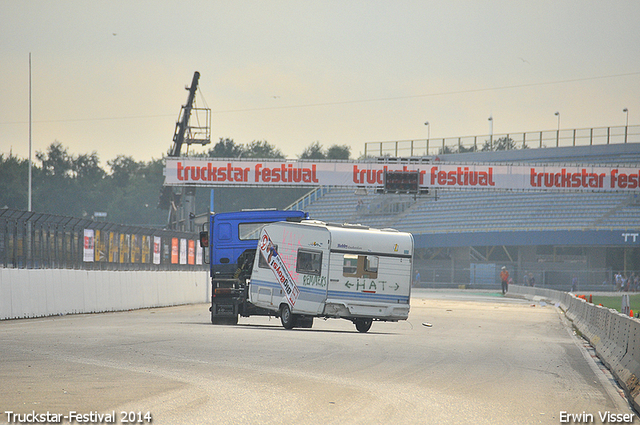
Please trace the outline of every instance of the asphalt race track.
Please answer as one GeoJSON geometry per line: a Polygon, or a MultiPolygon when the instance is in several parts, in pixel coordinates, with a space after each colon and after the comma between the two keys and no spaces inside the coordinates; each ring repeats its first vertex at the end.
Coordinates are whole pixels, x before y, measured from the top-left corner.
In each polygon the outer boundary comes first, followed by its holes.
{"type": "Polygon", "coordinates": [[[570,414],[593,414],[593,423],[600,423],[599,413],[632,414],[624,398],[591,357],[558,308],[486,292],[414,290],[409,321],[394,323],[375,322],[367,334],[358,333],[351,321],[316,319],[312,329],[283,330],[277,318],[241,318],[238,326],[211,326],[207,304],[90,315],[76,315],[0,322],[0,424],[12,420],[6,412],[67,415],[71,412],[87,415],[88,423],[106,423],[94,415],[115,413],[115,422],[148,423],[148,412],[154,424],[498,424],[560,424],[570,414]]]}

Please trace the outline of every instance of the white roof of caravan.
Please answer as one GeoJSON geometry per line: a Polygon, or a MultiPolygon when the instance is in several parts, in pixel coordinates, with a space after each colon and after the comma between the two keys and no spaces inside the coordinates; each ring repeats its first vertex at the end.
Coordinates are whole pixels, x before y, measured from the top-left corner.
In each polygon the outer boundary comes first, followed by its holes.
{"type": "Polygon", "coordinates": [[[326,229],[331,234],[331,250],[396,255],[413,255],[413,238],[410,233],[400,232],[393,229],[375,229],[365,226],[349,224],[337,224],[329,223],[313,220],[303,220],[300,224],[326,229]]]}

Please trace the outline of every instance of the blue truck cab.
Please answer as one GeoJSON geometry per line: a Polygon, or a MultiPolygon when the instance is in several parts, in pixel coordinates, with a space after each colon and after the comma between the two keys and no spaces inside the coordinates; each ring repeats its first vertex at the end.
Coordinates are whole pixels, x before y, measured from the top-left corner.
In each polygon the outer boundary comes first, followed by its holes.
{"type": "Polygon", "coordinates": [[[258,308],[248,301],[248,280],[251,274],[261,229],[265,224],[281,221],[299,222],[308,219],[308,213],[294,210],[281,211],[277,210],[249,210],[244,211],[214,214],[210,215],[208,232],[202,232],[200,236],[200,242],[203,247],[208,247],[208,255],[212,288],[211,297],[211,321],[215,324],[236,324],[239,316],[262,315],[272,315],[272,312],[258,308]]]}

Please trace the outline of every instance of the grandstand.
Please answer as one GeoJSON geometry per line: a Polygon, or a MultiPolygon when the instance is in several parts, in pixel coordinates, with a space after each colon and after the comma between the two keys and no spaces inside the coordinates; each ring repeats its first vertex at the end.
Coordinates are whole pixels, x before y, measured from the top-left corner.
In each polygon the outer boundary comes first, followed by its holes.
{"type": "Polygon", "coordinates": [[[337,222],[354,222],[373,227],[390,227],[416,234],[433,233],[537,231],[550,230],[631,230],[640,229],[640,199],[635,195],[619,193],[575,193],[570,195],[563,193],[441,191],[437,194],[437,198],[418,198],[414,200],[412,196],[372,194],[359,196],[348,190],[332,190],[307,208],[313,217],[326,221],[337,222]]]}
{"type": "MultiPolygon", "coordinates": [[[[567,289],[573,275],[578,275],[582,288],[612,285],[613,273],[620,271],[629,275],[640,270],[640,199],[639,193],[570,192],[547,192],[460,190],[440,190],[427,196],[379,194],[361,189],[357,191],[322,187],[308,198],[314,201],[299,203],[313,218],[330,222],[348,222],[382,228],[388,227],[413,233],[416,245],[416,268],[422,276],[422,285],[462,285],[483,286],[496,284],[496,272],[503,264],[509,268],[517,283],[528,283],[525,277],[532,273],[538,285],[567,289]],[[475,272],[480,269],[494,271],[479,278],[475,272]]],[[[640,142],[606,145],[533,149],[439,155],[431,160],[445,162],[481,162],[589,164],[640,166],[640,142]]]]}

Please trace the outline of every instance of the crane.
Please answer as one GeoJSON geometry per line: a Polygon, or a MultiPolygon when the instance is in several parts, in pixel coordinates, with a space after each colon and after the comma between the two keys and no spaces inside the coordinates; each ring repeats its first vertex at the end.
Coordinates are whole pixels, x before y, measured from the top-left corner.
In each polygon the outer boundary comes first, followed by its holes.
{"type": "MultiPolygon", "coordinates": [[[[172,146],[167,157],[180,157],[183,144],[187,144],[187,149],[192,144],[198,144],[205,145],[210,143],[210,108],[195,108],[195,96],[199,80],[200,74],[197,70],[194,75],[190,86],[185,88],[188,92],[187,103],[183,105],[175,127],[172,146]],[[190,125],[190,119],[194,113],[198,119],[197,125],[190,125]],[[199,113],[204,114],[204,123],[200,124],[199,113]]],[[[193,231],[193,218],[195,214],[195,187],[174,188],[173,186],[162,186],[158,209],[169,210],[167,228],[186,231],[193,231]]]]}

